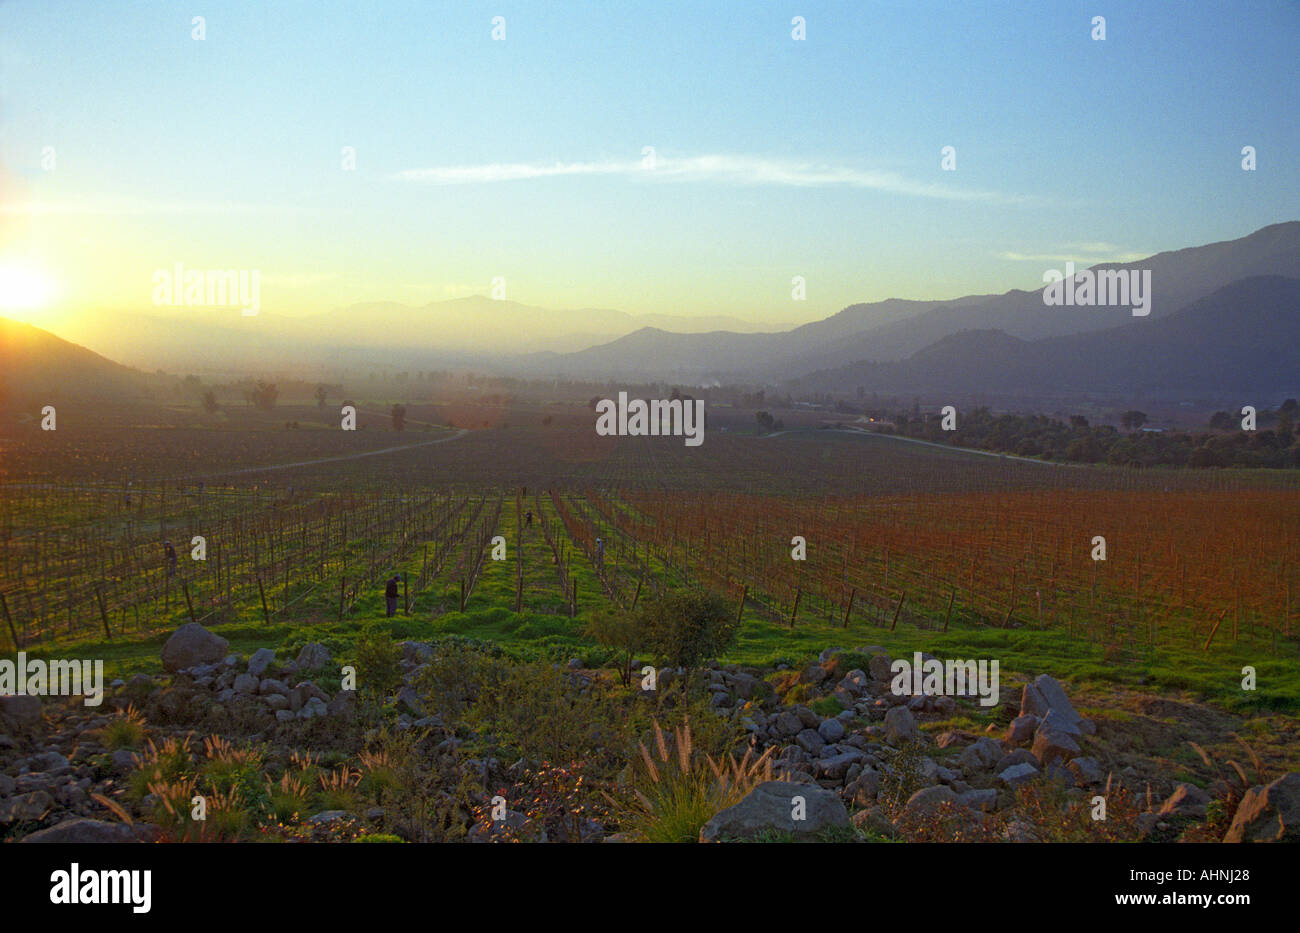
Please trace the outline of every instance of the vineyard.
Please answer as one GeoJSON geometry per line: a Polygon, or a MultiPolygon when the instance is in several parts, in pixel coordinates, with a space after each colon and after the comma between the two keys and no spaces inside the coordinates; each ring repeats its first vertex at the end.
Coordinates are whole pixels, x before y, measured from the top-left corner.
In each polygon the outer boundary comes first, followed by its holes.
{"type": "Polygon", "coordinates": [[[1282,490],[1182,490],[1160,493],[1057,489],[933,495],[786,496],[632,488],[423,490],[409,495],[159,483],[155,485],[7,488],[0,520],[0,614],[6,646],[38,651],[74,641],[125,641],[170,630],[183,622],[277,624],[340,622],[375,614],[363,601],[399,573],[403,618],[436,618],[454,632],[487,612],[516,618],[489,634],[507,643],[540,617],[580,641],[589,612],[630,608],[667,588],[702,584],[727,596],[750,628],[789,633],[896,633],[1042,632],[1077,643],[1111,665],[1142,665],[1169,651],[1242,651],[1294,658],[1296,647],[1295,569],[1300,563],[1300,498],[1282,490]],[[163,541],[172,541],[179,557],[173,569],[164,556],[163,541]]]}

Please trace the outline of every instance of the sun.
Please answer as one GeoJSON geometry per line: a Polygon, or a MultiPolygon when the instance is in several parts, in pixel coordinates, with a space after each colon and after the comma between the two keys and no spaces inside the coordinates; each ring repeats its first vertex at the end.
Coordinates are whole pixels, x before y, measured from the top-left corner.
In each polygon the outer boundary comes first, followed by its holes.
{"type": "Polygon", "coordinates": [[[39,269],[31,265],[14,262],[0,263],[0,311],[32,311],[47,308],[54,295],[54,288],[51,279],[39,269]]]}

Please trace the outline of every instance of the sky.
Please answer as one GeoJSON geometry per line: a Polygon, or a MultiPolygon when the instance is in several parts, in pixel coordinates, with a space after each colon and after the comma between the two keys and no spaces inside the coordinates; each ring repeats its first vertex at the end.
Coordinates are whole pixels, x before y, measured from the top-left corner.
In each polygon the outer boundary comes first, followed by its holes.
{"type": "Polygon", "coordinates": [[[820,319],[851,303],[895,297],[928,299],[1042,286],[1043,271],[1237,238],[1271,223],[1300,219],[1300,109],[1297,98],[1300,4],[1293,0],[1024,2],[565,2],[75,2],[0,1],[0,313],[57,329],[63,315],[152,309],[156,270],[172,268],[258,270],[262,312],[298,316],[363,301],[427,302],[490,292],[499,278],[509,299],[549,308],[615,308],[634,313],[728,314],[770,324],[820,319]],[[1256,148],[1257,170],[1242,171],[1242,147],[1256,148]],[[943,147],[955,147],[955,171],[942,168],[943,147]],[[792,298],[792,277],[805,279],[806,299],[792,298]],[[1096,15],[1105,16],[1105,40],[1093,39],[1096,15]],[[493,39],[494,17],[504,17],[504,39],[493,39]],[[802,16],[806,39],[791,36],[802,16]]]}

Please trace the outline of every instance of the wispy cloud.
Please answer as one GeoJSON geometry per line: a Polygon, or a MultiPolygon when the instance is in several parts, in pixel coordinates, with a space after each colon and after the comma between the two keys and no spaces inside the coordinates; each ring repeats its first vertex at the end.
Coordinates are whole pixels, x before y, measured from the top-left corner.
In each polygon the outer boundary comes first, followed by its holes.
{"type": "Polygon", "coordinates": [[[174,214],[199,215],[254,213],[264,214],[300,210],[281,205],[231,202],[210,202],[143,200],[73,200],[51,201],[34,200],[16,201],[0,204],[0,214],[38,216],[70,215],[74,216],[97,215],[151,215],[174,214]]]}
{"type": "Polygon", "coordinates": [[[895,172],[813,162],[718,154],[679,158],[658,156],[651,167],[639,160],[615,160],[543,163],[494,163],[409,169],[395,174],[399,180],[438,185],[482,184],[562,177],[625,177],[654,182],[706,183],[754,186],[867,189],[908,196],[948,200],[1017,203],[1031,199],[997,192],[915,181],[895,172]]]}
{"type": "Polygon", "coordinates": [[[1102,263],[1126,263],[1139,261],[1152,255],[1152,251],[1135,251],[1105,242],[1089,242],[1060,246],[1055,252],[1045,253],[1024,253],[1009,251],[998,253],[998,258],[1011,261],[1044,262],[1072,262],[1091,265],[1102,263]]]}

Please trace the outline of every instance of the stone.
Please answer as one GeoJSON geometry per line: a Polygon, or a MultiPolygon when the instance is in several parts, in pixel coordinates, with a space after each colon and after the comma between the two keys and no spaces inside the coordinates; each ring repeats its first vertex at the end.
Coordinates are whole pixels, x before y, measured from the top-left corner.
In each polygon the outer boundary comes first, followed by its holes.
{"type": "Polygon", "coordinates": [[[1010,788],[1030,781],[1040,773],[1033,765],[1026,763],[1013,765],[999,774],[997,780],[1000,785],[1010,788]]]}
{"type": "Polygon", "coordinates": [[[124,824],[79,817],[65,820],[53,826],[30,834],[21,839],[22,843],[85,844],[113,844],[142,842],[151,835],[153,827],[138,826],[133,828],[124,824]]]}
{"type": "Polygon", "coordinates": [[[404,685],[399,691],[396,698],[396,707],[399,712],[405,712],[417,717],[423,715],[423,708],[418,695],[414,688],[404,685]]]}
{"type": "Polygon", "coordinates": [[[1032,751],[1044,767],[1055,761],[1059,760],[1064,763],[1081,755],[1081,750],[1073,735],[1057,731],[1052,731],[1040,726],[1035,738],[1032,751]]]}
{"type": "Polygon", "coordinates": [[[261,681],[258,688],[258,692],[263,696],[275,694],[288,696],[289,689],[285,683],[279,680],[271,678],[268,678],[261,681]]]}
{"type": "Polygon", "coordinates": [[[894,675],[891,668],[891,658],[886,654],[878,654],[871,657],[868,664],[868,672],[872,680],[882,683],[887,683],[893,680],[894,675]]]}
{"type": "Polygon", "coordinates": [[[812,755],[817,755],[826,744],[818,732],[812,729],[806,728],[797,735],[795,741],[802,749],[812,755]]]}
{"type": "Polygon", "coordinates": [[[289,706],[289,701],[286,696],[279,694],[267,694],[262,698],[269,708],[275,711],[288,710],[289,706]]]}
{"type": "Polygon", "coordinates": [[[313,696],[306,701],[302,709],[298,714],[298,717],[305,720],[320,717],[325,717],[328,713],[327,704],[318,697],[313,696]]]}
{"type": "Polygon", "coordinates": [[[1040,761],[1028,750],[1021,748],[1013,750],[1001,758],[993,768],[994,774],[999,774],[1015,764],[1029,764],[1038,769],[1040,761]]]}
{"type": "Polygon", "coordinates": [[[836,719],[832,718],[823,721],[818,727],[818,731],[822,739],[827,743],[833,743],[837,742],[844,737],[846,731],[843,723],[836,719]]]}
{"type": "Polygon", "coordinates": [[[905,706],[895,706],[886,713],[884,719],[884,724],[886,732],[886,741],[891,745],[898,745],[913,741],[919,738],[919,732],[915,719],[910,711],[905,706]]]}
{"type": "Polygon", "coordinates": [[[42,721],[42,701],[38,696],[18,695],[0,696],[0,721],[16,730],[25,729],[31,729],[40,725],[42,721]]]}
{"type": "Polygon", "coordinates": [[[172,673],[206,663],[210,664],[219,661],[225,656],[228,646],[228,640],[214,634],[200,624],[191,622],[179,627],[164,645],[161,651],[161,659],[164,669],[172,673]]]}
{"type": "Polygon", "coordinates": [[[330,664],[332,660],[331,654],[325,646],[319,643],[309,643],[302,648],[297,658],[296,662],[300,670],[319,670],[330,664]]]}
{"type": "Polygon", "coordinates": [[[277,710],[275,714],[277,721],[282,722],[291,722],[295,720],[296,714],[292,711],[288,709],[280,709],[282,710],[277,710]]]}
{"type": "Polygon", "coordinates": [[[1005,740],[1014,745],[1027,744],[1031,742],[1040,723],[1039,717],[1032,714],[1023,714],[1012,720],[1005,735],[1005,740]]]}
{"type": "Polygon", "coordinates": [[[19,795],[0,800],[0,824],[5,824],[22,821],[32,822],[41,819],[53,804],[50,794],[42,790],[19,795]]]}
{"type": "Polygon", "coordinates": [[[958,795],[958,802],[967,808],[974,811],[990,812],[996,808],[998,793],[995,789],[987,788],[985,789],[974,789],[968,790],[958,795]]]}
{"type": "Polygon", "coordinates": [[[1198,819],[1205,819],[1210,798],[1200,787],[1186,783],[1180,783],[1162,805],[1157,814],[1160,818],[1175,817],[1188,817],[1198,819]]]}
{"type": "Polygon", "coordinates": [[[1300,772],[1290,772],[1266,785],[1253,787],[1246,791],[1224,838],[1224,842],[1300,842],[1300,772]]]}
{"type": "Polygon", "coordinates": [[[248,695],[255,694],[258,690],[259,682],[257,677],[251,674],[241,673],[235,679],[233,687],[236,693],[248,695]]]}
{"type": "Polygon", "coordinates": [[[957,760],[962,769],[968,776],[973,773],[990,771],[1004,755],[1004,751],[1000,743],[989,737],[985,736],[978,739],[973,743],[962,750],[957,760]]]}
{"type": "Polygon", "coordinates": [[[917,815],[930,813],[944,804],[959,805],[959,799],[949,786],[941,785],[935,785],[915,791],[906,803],[904,809],[909,815],[917,815]]]}
{"type": "Polygon", "coordinates": [[[247,670],[249,674],[259,678],[275,663],[275,652],[268,648],[260,648],[250,657],[247,670]]]}
{"type": "Polygon", "coordinates": [[[716,842],[721,840],[750,838],[766,831],[784,831],[800,836],[810,836],[826,829],[850,826],[848,813],[838,794],[811,784],[798,784],[786,781],[767,781],[759,784],[735,805],[722,810],[706,823],[700,832],[700,842],[716,842]],[[803,819],[792,818],[799,810],[801,798],[803,819]]]}
{"type": "Polygon", "coordinates": [[[1105,778],[1104,772],[1096,759],[1091,757],[1076,757],[1068,762],[1067,767],[1075,779],[1079,786],[1088,786],[1102,783],[1105,778]]]}

